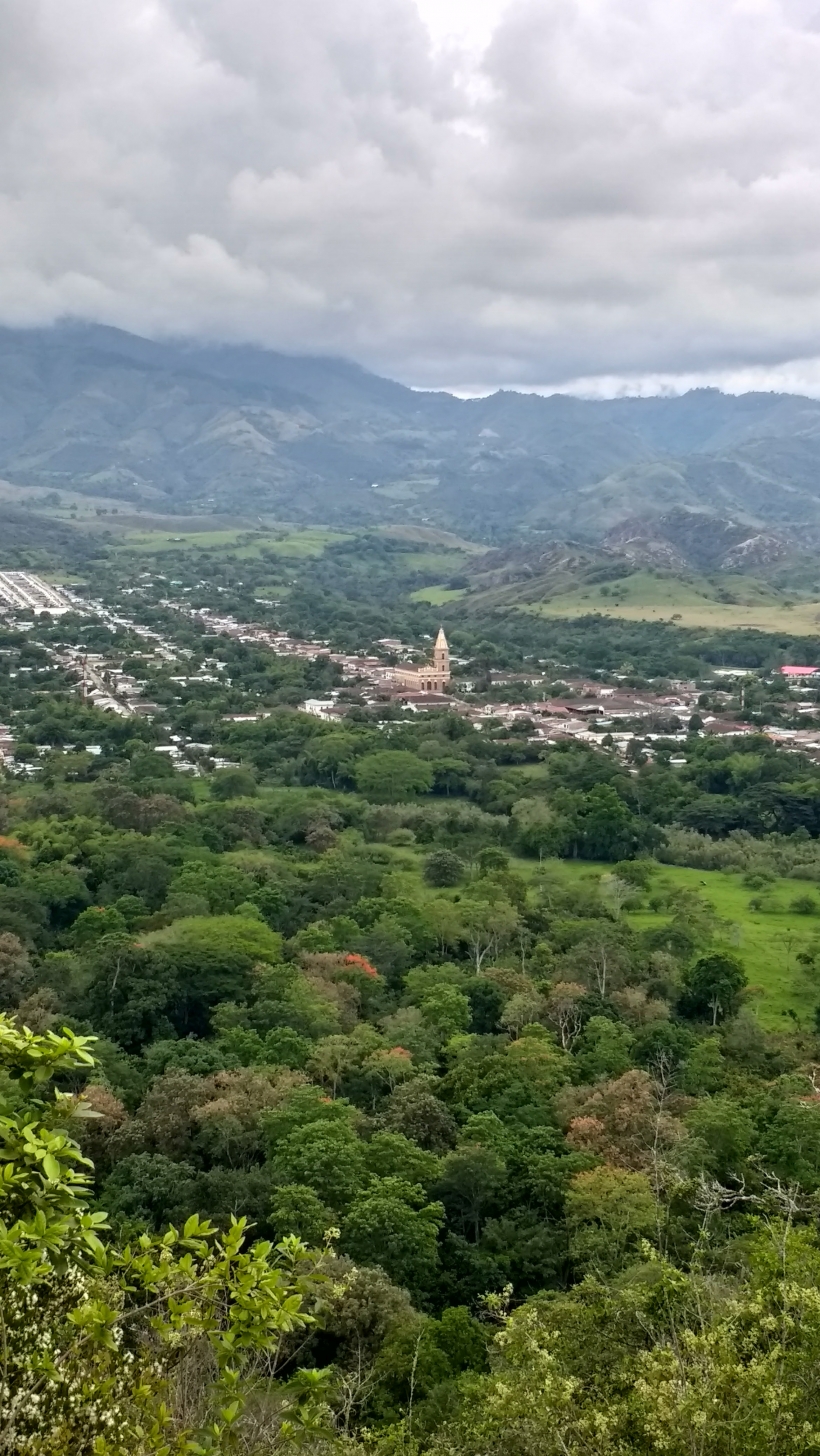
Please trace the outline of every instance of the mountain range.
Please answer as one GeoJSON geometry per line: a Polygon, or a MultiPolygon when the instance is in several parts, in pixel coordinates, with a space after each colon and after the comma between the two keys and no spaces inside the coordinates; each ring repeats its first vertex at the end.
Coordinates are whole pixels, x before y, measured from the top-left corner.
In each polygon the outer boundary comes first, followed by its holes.
{"type": "Polygon", "coordinates": [[[696,390],[679,397],[598,401],[502,391],[480,400],[414,390],[343,360],[287,356],[251,346],[212,345],[186,340],[151,340],[95,324],[65,323],[50,328],[0,331],[0,475],[16,486],[63,488],[169,514],[227,512],[247,518],[346,525],[422,522],[489,542],[574,539],[673,566],[707,550],[714,567],[772,561],[791,543],[820,541],[820,400],[777,394],[725,395],[715,390],[696,390]],[[677,522],[665,535],[657,520],[677,522]],[[719,535],[705,517],[721,518],[719,535]]]}

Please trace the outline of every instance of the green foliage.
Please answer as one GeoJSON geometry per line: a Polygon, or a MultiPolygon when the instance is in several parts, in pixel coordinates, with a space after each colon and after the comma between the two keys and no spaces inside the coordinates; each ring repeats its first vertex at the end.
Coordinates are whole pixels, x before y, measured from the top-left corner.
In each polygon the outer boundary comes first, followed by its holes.
{"type": "Polygon", "coordinates": [[[347,1121],[323,1120],[303,1125],[273,1147],[272,1154],[272,1170],[275,1181],[284,1184],[301,1184],[311,1187],[324,1204],[339,1212],[348,1206],[365,1183],[366,1169],[364,1147],[347,1121]]]}
{"type": "Polygon", "coordinates": [[[82,911],[73,924],[71,934],[73,944],[77,947],[88,946],[108,935],[126,935],[128,928],[126,920],[117,908],[113,906],[106,907],[94,906],[82,911]]]}
{"type": "Polygon", "coordinates": [[[582,1272],[594,1272],[601,1277],[616,1272],[631,1258],[637,1255],[641,1241],[652,1236],[657,1227],[658,1211],[649,1180],[645,1174],[611,1167],[602,1167],[579,1173],[572,1181],[566,1195],[566,1212],[571,1256],[582,1272]]]}
{"type": "Polygon", "coordinates": [[[566,1297],[531,1300],[505,1319],[495,1342],[492,1373],[466,1383],[463,1402],[431,1443],[436,1456],[477,1456],[491,1449],[503,1456],[617,1456],[626,1451],[724,1456],[737,1449],[740,1438],[745,1456],[764,1456],[772,1450],[792,1456],[811,1450],[818,1440],[816,1355],[820,1325],[813,1289],[817,1262],[816,1240],[785,1228],[774,1228],[771,1241],[762,1230],[751,1243],[755,1286],[741,1292],[712,1283],[698,1270],[686,1275],[661,1260],[644,1266],[644,1280],[609,1289],[591,1279],[566,1297]],[[785,1262],[777,1258],[776,1249],[785,1249],[785,1262]]]}
{"type": "Polygon", "coordinates": [[[256,795],[257,789],[256,782],[252,773],[244,768],[224,768],[215,772],[211,777],[209,784],[211,796],[216,800],[223,801],[256,795]]]}
{"type": "Polygon", "coordinates": [[[685,1014],[695,1017],[708,1017],[714,1027],[719,1020],[729,1018],[737,1011],[742,993],[747,983],[746,975],[742,964],[736,956],[727,952],[715,952],[700,957],[684,971],[681,1007],[685,1014]]]}
{"type": "Polygon", "coordinates": [[[579,1081],[592,1082],[605,1078],[619,1076],[632,1065],[632,1052],[634,1037],[626,1026],[601,1016],[594,1016],[589,1019],[575,1048],[576,1075],[579,1081]]]}
{"type": "Polygon", "coordinates": [[[426,882],[435,887],[450,887],[458,885],[463,879],[465,867],[463,861],[452,851],[443,848],[434,851],[425,859],[424,874],[426,882]]]}
{"type": "Polygon", "coordinates": [[[278,1357],[287,1336],[313,1322],[307,1305],[322,1281],[315,1257],[294,1237],[277,1246],[248,1242],[243,1219],[221,1232],[195,1214],[183,1226],[121,1246],[110,1237],[105,1212],[91,1212],[87,1201],[90,1167],[70,1135],[69,1122],[89,1112],[85,1104],[51,1086],[53,1077],[94,1066],[87,1039],[68,1033],[38,1037],[0,1017],[0,1061],[13,1080],[14,1096],[4,1095],[0,1129],[3,1145],[3,1173],[0,1191],[0,1299],[2,1303],[4,1380],[0,1413],[3,1443],[8,1451],[122,1456],[133,1451],[171,1453],[228,1452],[243,1429],[252,1375],[261,1358],[267,1365],[270,1392],[277,1395],[270,1425],[283,1437],[317,1426],[323,1415],[321,1379],[297,1381],[291,1388],[277,1379],[278,1357]],[[197,1414],[186,1412],[175,1397],[183,1356],[197,1368],[200,1391],[197,1414]]]}
{"type": "Polygon", "coordinates": [[[444,1218],[441,1203],[427,1202],[422,1188],[394,1175],[384,1178],[373,1178],[351,1203],[342,1223],[342,1248],[358,1261],[379,1265],[396,1283],[423,1297],[431,1288],[439,1266],[437,1237],[444,1218]]]}
{"type": "Polygon", "coordinates": [[[356,782],[359,789],[367,798],[379,803],[397,803],[417,795],[429,792],[433,785],[433,771],[430,765],[411,752],[400,750],[382,750],[363,756],[356,764],[356,782]]]}
{"type": "MultiPolygon", "coordinates": [[[[812,1450],[811,1310],[820,1260],[810,1235],[820,1171],[816,1086],[820,1044],[811,1028],[820,956],[806,911],[820,877],[820,769],[761,736],[689,738],[682,765],[656,736],[651,761],[637,740],[622,760],[614,742],[544,746],[525,722],[469,724],[459,713],[352,706],[342,728],[293,710],[304,697],[342,686],[335,661],[288,659],[229,636],[208,640],[161,604],[168,589],[152,579],[129,603],[190,656],[189,684],[174,683],[142,639],[120,643],[159,705],[154,721],[108,719],[54,691],[53,703],[0,668],[17,736],[38,771],[9,785],[0,813],[0,1000],[12,1035],[66,1054],[33,1122],[34,1086],[0,1074],[13,1166],[30,1180],[30,1219],[77,1179],[62,1218],[98,1299],[112,1308],[145,1388],[135,1406],[112,1347],[84,1363],[82,1400],[114,1411],[117,1428],[55,1429],[54,1450],[154,1450],[135,1430],[150,1414],[167,1455],[214,1449],[264,1456],[298,1439],[309,1452],[471,1452],[734,1456],[737,1441],[789,1452],[791,1408],[812,1450]],[[233,1360],[230,1393],[223,1382],[223,1334],[235,1340],[234,1253],[208,1308],[220,1331],[199,1327],[201,1291],[243,1218],[281,1246],[250,1267],[261,1286],[272,1269],[288,1291],[307,1281],[293,1329],[233,1360]],[[168,1340],[148,1326],[153,1293],[113,1263],[99,1275],[95,1239],[115,1261],[127,1240],[170,1277],[156,1294],[159,1321],[190,1320],[168,1340]],[[171,730],[242,766],[188,779],[155,749],[171,730]],[[342,1253],[317,1281],[314,1256],[284,1256],[294,1234],[317,1246],[337,1226],[342,1253]],[[96,1068],[77,1060],[90,1030],[101,1035],[96,1068]],[[193,676],[210,652],[225,665],[200,687],[193,676]],[[747,906],[758,889],[769,897],[765,920],[747,906]],[[55,1185],[41,1177],[47,1156],[63,1169],[55,1185]],[[100,742],[100,756],[59,748],[100,742]],[[746,1377],[749,1409],[733,1403],[746,1377]]],[[[296,631],[325,616],[328,641],[367,651],[400,609],[411,642],[435,626],[421,601],[399,608],[411,542],[366,536],[328,551],[304,592],[297,569],[255,538],[249,555],[163,564],[216,610],[258,614],[272,590],[296,631]]],[[[573,679],[608,662],[620,682],[647,690],[627,659],[667,673],[685,638],[659,625],[472,620],[471,595],[453,628],[454,647],[473,675],[508,668],[507,702],[573,691],[549,672],[573,679]],[[560,644],[542,687],[522,682],[560,644]]],[[[48,1300],[60,1350],[75,1295],[58,1239],[48,1300]]],[[[720,645],[730,662],[775,646],[749,633],[720,645]]],[[[109,628],[80,618],[70,628],[111,649],[109,628]]],[[[792,701],[771,682],[772,722],[788,722],[792,701]]],[[[43,650],[21,633],[10,646],[40,668],[43,650]]],[[[688,673],[707,672],[704,643],[689,640],[688,673]]],[[[748,711],[763,721],[763,681],[747,684],[748,711]]],[[[720,710],[720,693],[709,685],[703,712],[720,710]]],[[[258,1307],[242,1285],[249,1329],[258,1307]]],[[[414,566],[413,593],[431,584],[414,566]]],[[[18,1256],[43,1248],[23,1238],[18,1256]]]]}
{"type": "Polygon", "coordinates": [[[728,1096],[723,1094],[701,1100],[688,1117],[688,1127],[702,1150],[703,1163],[708,1172],[725,1182],[739,1176],[755,1141],[754,1125],[748,1110],[728,1096]]]}

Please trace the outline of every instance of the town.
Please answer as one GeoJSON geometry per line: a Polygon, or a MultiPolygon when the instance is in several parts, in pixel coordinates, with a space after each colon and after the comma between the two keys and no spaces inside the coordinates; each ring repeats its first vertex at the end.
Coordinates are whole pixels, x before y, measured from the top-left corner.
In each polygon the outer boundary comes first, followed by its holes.
{"type": "MultiPolygon", "coordinates": [[[[326,641],[298,638],[275,628],[165,596],[159,598],[162,608],[194,625],[211,652],[191,671],[192,649],[76,587],[50,584],[31,572],[0,571],[0,621],[37,643],[36,624],[66,617],[94,619],[115,636],[124,634],[138,641],[144,666],[180,688],[230,683],[217,650],[222,639],[308,662],[326,659],[337,671],[339,684],[325,696],[305,698],[299,709],[328,723],[342,722],[354,708],[367,710],[378,721],[388,706],[411,714],[447,711],[459,714],[477,730],[505,730],[547,746],[569,740],[609,748],[616,754],[652,756],[655,742],[681,747],[693,731],[700,736],[746,736],[760,729],[732,715],[732,705],[743,707],[743,683],[756,675],[748,669],[716,669],[707,693],[693,680],[665,680],[660,688],[636,688],[587,676],[559,678],[540,672],[490,671],[484,692],[478,693],[466,661],[452,658],[443,628],[424,657],[417,648],[390,636],[377,640],[378,655],[335,652],[326,641]],[[548,681],[550,693],[541,699],[533,694],[548,681]],[[526,700],[515,701],[515,687],[528,690],[526,700]],[[505,689],[503,698],[494,696],[493,689],[505,689]]],[[[91,650],[81,642],[38,643],[84,703],[121,717],[162,718],[160,707],[150,698],[150,679],[125,670],[122,652],[91,650]]],[[[783,665],[773,675],[785,681],[796,726],[766,725],[762,730],[776,745],[820,759],[820,706],[812,692],[820,683],[820,669],[783,665]]],[[[210,747],[182,734],[169,734],[156,751],[165,753],[181,772],[198,774],[202,755],[210,747]]],[[[38,762],[16,763],[13,724],[0,725],[0,763],[10,772],[37,774],[38,762]]],[[[248,701],[244,710],[224,715],[227,721],[253,721],[270,715],[271,708],[248,701]]],[[[670,762],[686,762],[680,750],[670,762]]]]}

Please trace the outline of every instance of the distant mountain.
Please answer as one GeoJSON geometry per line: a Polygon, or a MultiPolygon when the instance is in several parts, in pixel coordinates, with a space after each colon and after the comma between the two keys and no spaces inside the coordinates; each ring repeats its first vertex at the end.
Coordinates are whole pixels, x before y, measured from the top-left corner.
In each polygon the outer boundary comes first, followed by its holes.
{"type": "Polygon", "coordinates": [[[745,572],[766,570],[794,553],[783,536],[770,531],[763,531],[706,513],[678,509],[663,516],[652,516],[624,521],[607,534],[602,544],[636,564],[661,567],[674,571],[712,571],[745,572]]]}
{"type": "Polygon", "coordinates": [[[820,540],[820,402],[793,396],[755,394],[733,397],[702,389],[674,399],[627,399],[598,402],[501,392],[480,401],[414,391],[342,360],[288,357],[258,348],[149,340],[99,326],[68,324],[41,330],[0,330],[0,474],[17,485],[60,486],[165,512],[228,512],[245,516],[354,525],[418,521],[499,543],[536,532],[544,539],[574,538],[593,544],[622,529],[657,546],[662,536],[652,522],[678,512],[713,513],[736,524],[742,542],[771,534],[820,540]]]}

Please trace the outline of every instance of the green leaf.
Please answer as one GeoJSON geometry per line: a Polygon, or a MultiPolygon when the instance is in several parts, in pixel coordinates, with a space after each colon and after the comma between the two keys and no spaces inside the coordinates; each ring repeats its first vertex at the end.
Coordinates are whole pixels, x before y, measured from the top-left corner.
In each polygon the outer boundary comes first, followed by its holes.
{"type": "Polygon", "coordinates": [[[46,1154],[43,1159],[43,1169],[47,1178],[53,1182],[57,1182],[60,1177],[60,1164],[54,1156],[50,1154],[46,1154]]]}

